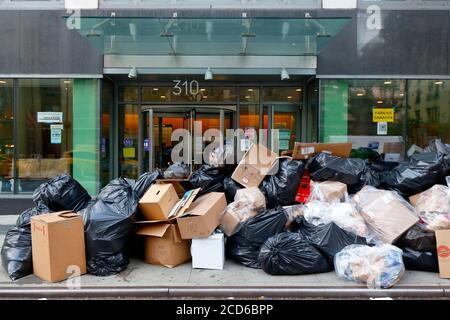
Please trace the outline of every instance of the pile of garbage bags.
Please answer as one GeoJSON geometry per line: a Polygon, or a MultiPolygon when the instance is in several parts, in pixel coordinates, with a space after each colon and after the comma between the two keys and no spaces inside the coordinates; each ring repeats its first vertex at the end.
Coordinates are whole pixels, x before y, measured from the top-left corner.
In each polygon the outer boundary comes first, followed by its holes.
{"type": "Polygon", "coordinates": [[[32,262],[31,229],[31,217],[46,213],[65,210],[78,211],[86,207],[89,203],[91,198],[86,190],[75,180],[70,176],[65,174],[56,177],[38,187],[33,194],[34,207],[26,210],[20,214],[14,227],[7,232],[1,251],[2,265],[12,280],[16,280],[33,273],[32,262]]]}

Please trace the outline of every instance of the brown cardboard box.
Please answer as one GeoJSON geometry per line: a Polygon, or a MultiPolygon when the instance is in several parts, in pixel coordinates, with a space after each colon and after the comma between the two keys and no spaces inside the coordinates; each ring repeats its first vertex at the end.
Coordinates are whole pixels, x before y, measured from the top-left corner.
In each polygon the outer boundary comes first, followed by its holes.
{"type": "Polygon", "coordinates": [[[308,159],[317,154],[323,152],[331,154],[335,156],[347,158],[349,157],[352,149],[352,143],[305,143],[295,142],[292,158],[298,160],[303,160],[308,159]]]}
{"type": "Polygon", "coordinates": [[[311,181],[311,193],[309,201],[316,200],[322,201],[330,203],[337,201],[339,201],[344,198],[347,192],[347,185],[343,183],[335,181],[327,181],[319,182],[311,181]]]}
{"type": "Polygon", "coordinates": [[[253,144],[246,153],[233,173],[231,178],[245,187],[257,187],[271,170],[277,162],[277,154],[263,146],[262,144],[253,144]]]}
{"type": "Polygon", "coordinates": [[[353,199],[357,205],[367,225],[384,243],[392,244],[405,232],[420,220],[419,219],[413,207],[399,196],[396,192],[383,190],[379,190],[373,187],[366,186],[355,195],[353,199]]]}
{"type": "Polygon", "coordinates": [[[145,263],[161,265],[171,268],[181,264],[191,259],[190,250],[190,241],[181,239],[181,237],[177,225],[173,223],[159,222],[150,222],[139,224],[137,234],[145,236],[145,263]]]}
{"type": "Polygon", "coordinates": [[[224,211],[227,206],[226,198],[224,193],[215,192],[211,192],[200,197],[192,203],[182,216],[178,217],[177,221],[181,236],[182,239],[205,238],[211,235],[216,228],[220,223],[221,218],[224,211]]]}
{"type": "Polygon", "coordinates": [[[176,190],[172,184],[166,184],[154,183],[144,195],[139,202],[139,207],[144,216],[146,220],[165,220],[169,215],[174,206],[176,205],[179,200],[176,190]]]}
{"type": "Polygon", "coordinates": [[[157,178],[156,183],[165,184],[172,184],[174,187],[176,191],[179,198],[182,198],[183,194],[184,196],[185,191],[184,187],[182,185],[183,182],[189,182],[189,180],[187,179],[158,179],[157,178]]]}
{"type": "Polygon", "coordinates": [[[450,278],[450,230],[436,230],[435,233],[436,234],[437,248],[439,268],[440,278],[450,278]]]}
{"type": "Polygon", "coordinates": [[[86,263],[83,219],[81,215],[68,211],[39,215],[31,217],[32,250],[33,264],[33,271],[36,276],[44,280],[51,282],[57,282],[69,278],[75,271],[67,268],[71,266],[78,266],[80,275],[86,273],[86,263]]]}

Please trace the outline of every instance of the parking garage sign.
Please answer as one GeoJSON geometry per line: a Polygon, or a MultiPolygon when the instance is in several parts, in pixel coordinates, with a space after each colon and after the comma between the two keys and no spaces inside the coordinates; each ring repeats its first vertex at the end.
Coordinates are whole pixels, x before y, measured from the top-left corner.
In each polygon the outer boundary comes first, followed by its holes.
{"type": "Polygon", "coordinates": [[[373,111],[373,122],[394,122],[394,109],[392,108],[374,108],[373,111]]]}

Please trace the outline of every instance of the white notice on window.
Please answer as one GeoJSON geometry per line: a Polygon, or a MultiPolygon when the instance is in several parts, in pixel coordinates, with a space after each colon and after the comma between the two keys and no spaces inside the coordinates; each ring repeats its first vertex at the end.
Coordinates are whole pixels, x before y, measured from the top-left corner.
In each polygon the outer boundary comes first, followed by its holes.
{"type": "Polygon", "coordinates": [[[62,123],[63,121],[63,113],[61,112],[37,112],[37,122],[40,123],[62,123]]]}
{"type": "Polygon", "coordinates": [[[58,128],[52,128],[51,131],[51,144],[61,144],[62,136],[62,130],[58,128]]]}
{"type": "Polygon", "coordinates": [[[388,126],[387,122],[378,122],[377,125],[377,134],[380,135],[387,135],[388,126]]]}

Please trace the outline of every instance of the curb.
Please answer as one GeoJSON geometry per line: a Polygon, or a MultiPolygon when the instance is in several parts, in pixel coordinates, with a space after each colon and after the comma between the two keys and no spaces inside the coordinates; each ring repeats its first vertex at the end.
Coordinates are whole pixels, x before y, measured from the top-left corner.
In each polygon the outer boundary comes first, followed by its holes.
{"type": "Polygon", "coordinates": [[[364,298],[377,297],[406,298],[450,298],[450,288],[439,287],[431,288],[424,287],[420,288],[416,287],[412,288],[395,288],[384,290],[357,288],[319,288],[297,287],[282,288],[280,287],[87,287],[79,289],[22,287],[20,288],[0,287],[0,299],[32,299],[47,298],[52,299],[109,298],[164,298],[168,299],[191,298],[260,298],[288,298],[301,299],[314,298],[337,299],[364,298]]]}

